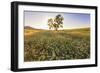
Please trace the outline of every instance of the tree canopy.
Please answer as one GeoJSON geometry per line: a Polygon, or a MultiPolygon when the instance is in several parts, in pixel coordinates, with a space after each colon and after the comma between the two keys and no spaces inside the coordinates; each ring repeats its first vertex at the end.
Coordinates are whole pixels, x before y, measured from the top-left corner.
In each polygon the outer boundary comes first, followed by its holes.
{"type": "Polygon", "coordinates": [[[48,19],[48,23],[49,29],[53,29],[57,31],[59,27],[60,29],[60,27],[63,28],[63,22],[64,18],[59,14],[56,16],[54,17],[56,18],[52,18],[48,19]]]}

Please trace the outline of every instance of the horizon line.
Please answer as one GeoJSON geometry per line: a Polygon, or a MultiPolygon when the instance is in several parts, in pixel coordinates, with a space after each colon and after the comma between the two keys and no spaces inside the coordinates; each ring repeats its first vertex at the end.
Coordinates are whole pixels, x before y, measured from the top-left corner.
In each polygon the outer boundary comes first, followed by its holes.
{"type": "MultiPolygon", "coordinates": [[[[64,30],[67,29],[65,30],[70,29],[78,29],[87,28],[91,28],[89,26],[87,27],[79,27],[75,28],[77,27],[67,28],[60,28],[57,30],[64,30]]],[[[45,29],[41,28],[35,28],[31,26],[23,26],[25,27],[29,27],[35,29],[47,30],[55,30],[53,29],[48,29],[50,28],[47,29],[43,28],[45,29]]]]}

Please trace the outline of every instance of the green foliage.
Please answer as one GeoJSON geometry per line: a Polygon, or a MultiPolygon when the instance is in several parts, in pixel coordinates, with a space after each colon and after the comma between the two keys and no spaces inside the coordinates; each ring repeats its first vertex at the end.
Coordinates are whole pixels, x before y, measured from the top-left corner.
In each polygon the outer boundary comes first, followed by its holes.
{"type": "Polygon", "coordinates": [[[59,13],[54,19],[50,18],[49,20],[48,18],[48,23],[49,29],[55,29],[57,32],[58,28],[63,27],[63,21],[64,19],[59,13]]]}
{"type": "Polygon", "coordinates": [[[49,29],[53,28],[53,19],[51,17],[49,20],[48,18],[48,23],[49,29]]]}
{"type": "Polygon", "coordinates": [[[24,47],[25,48],[24,51],[25,51],[24,54],[24,61],[43,61],[58,60],[65,60],[80,59],[85,59],[90,58],[90,31],[86,29],[82,29],[78,30],[59,30],[58,32],[49,30],[38,30],[41,31],[33,35],[29,36],[25,36],[24,47]]]}

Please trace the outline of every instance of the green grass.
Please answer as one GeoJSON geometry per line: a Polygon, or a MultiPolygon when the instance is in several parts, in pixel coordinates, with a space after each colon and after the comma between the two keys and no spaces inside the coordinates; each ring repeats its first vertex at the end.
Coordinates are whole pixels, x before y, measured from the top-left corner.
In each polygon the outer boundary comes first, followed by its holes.
{"type": "MultiPolygon", "coordinates": [[[[68,60],[81,59],[85,59],[90,58],[90,29],[88,28],[85,28],[83,29],[66,30],[60,30],[56,31],[48,30],[37,30],[38,32],[35,33],[28,36],[27,35],[25,36],[24,47],[24,61],[28,62],[29,61],[44,61],[59,60],[68,60]]],[[[35,29],[31,31],[34,31],[32,32],[36,31],[35,29]]]]}

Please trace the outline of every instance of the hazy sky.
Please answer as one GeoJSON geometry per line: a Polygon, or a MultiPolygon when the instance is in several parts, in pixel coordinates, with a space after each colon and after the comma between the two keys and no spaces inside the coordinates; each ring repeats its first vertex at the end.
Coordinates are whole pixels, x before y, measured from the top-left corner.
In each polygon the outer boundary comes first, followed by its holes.
{"type": "Polygon", "coordinates": [[[34,11],[36,12],[32,11],[24,11],[24,21],[25,25],[24,23],[25,26],[30,26],[34,28],[43,29],[49,29],[48,24],[47,26],[48,19],[53,18],[57,15],[60,14],[64,17],[63,24],[63,29],[68,29],[79,28],[90,27],[90,14],[76,13],[64,13],[50,12],[38,12],[34,11]]]}

